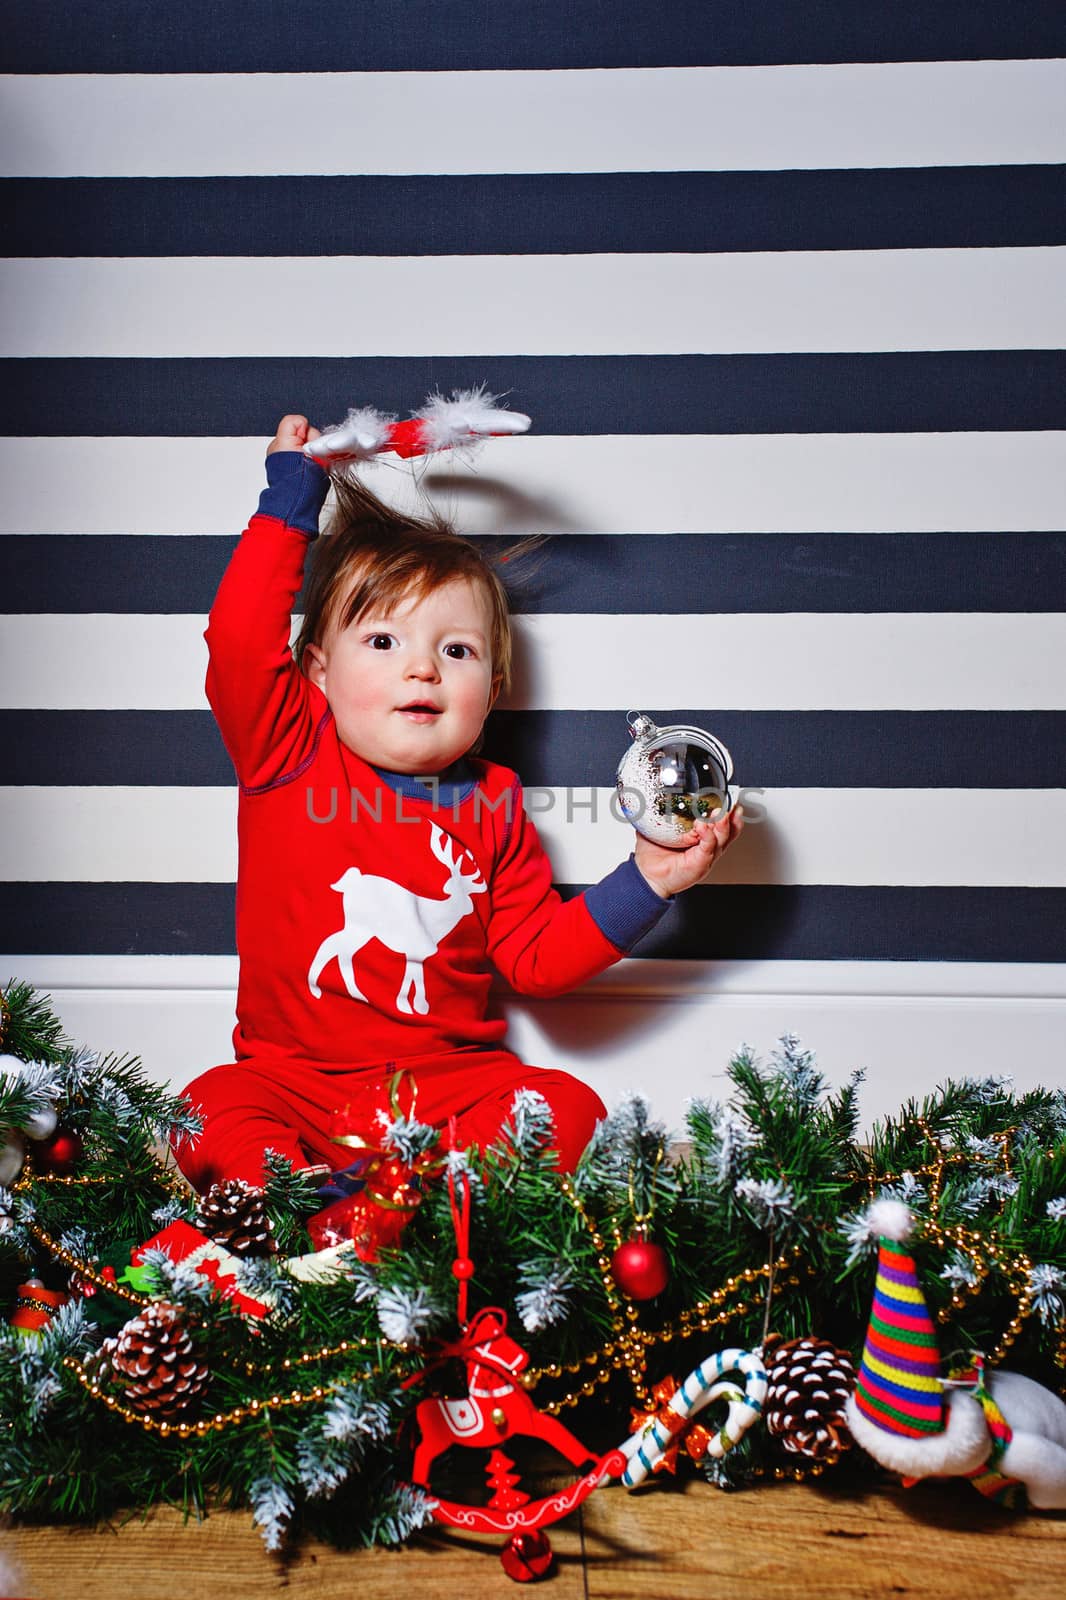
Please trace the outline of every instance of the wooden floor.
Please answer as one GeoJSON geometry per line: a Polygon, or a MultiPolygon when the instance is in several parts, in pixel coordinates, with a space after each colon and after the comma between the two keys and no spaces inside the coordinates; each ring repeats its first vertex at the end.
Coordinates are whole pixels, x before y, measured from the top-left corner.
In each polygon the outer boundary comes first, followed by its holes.
{"type": "MultiPolygon", "coordinates": [[[[543,1592],[560,1600],[678,1600],[735,1595],[745,1600],[853,1600],[906,1595],[952,1600],[1062,1600],[1066,1593],[1066,1515],[1011,1516],[987,1505],[964,1484],[924,1484],[911,1491],[891,1488],[853,1498],[818,1485],[789,1483],[726,1495],[697,1480],[681,1486],[658,1484],[631,1494],[616,1486],[599,1491],[568,1522],[550,1530],[558,1563],[543,1592]]],[[[426,1533],[405,1550],[346,1553],[309,1543],[287,1562],[268,1556],[245,1513],[219,1513],[185,1527],[178,1513],[161,1510],[116,1530],[12,1527],[0,1529],[0,1563],[6,1574],[2,1595],[27,1600],[253,1600],[283,1594],[289,1600],[453,1600],[454,1595],[489,1600],[522,1592],[499,1565],[498,1542],[441,1532],[426,1533]]]]}

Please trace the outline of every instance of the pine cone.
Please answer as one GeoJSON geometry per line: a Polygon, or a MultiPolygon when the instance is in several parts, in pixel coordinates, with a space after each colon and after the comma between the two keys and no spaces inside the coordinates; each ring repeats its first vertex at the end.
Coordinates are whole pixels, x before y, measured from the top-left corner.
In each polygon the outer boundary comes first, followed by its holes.
{"type": "Polygon", "coordinates": [[[193,1344],[181,1307],[160,1300],[148,1306],[136,1317],[127,1322],[116,1337],[104,1341],[98,1356],[98,1370],[105,1371],[109,1365],[112,1374],[122,1381],[123,1396],[134,1410],[155,1415],[163,1420],[179,1415],[198,1398],[207,1384],[209,1373],[193,1344]]]}
{"type": "Polygon", "coordinates": [[[769,1431],[788,1452],[820,1461],[836,1457],[853,1443],[845,1421],[845,1404],[855,1385],[855,1373],[849,1353],[824,1340],[809,1336],[785,1342],[772,1334],[763,1349],[769,1383],[762,1413],[769,1431]]]}
{"type": "Polygon", "coordinates": [[[195,1218],[195,1225],[203,1232],[220,1243],[237,1256],[262,1257],[274,1254],[278,1247],[273,1235],[272,1224],[265,1207],[263,1190],[240,1179],[231,1179],[215,1184],[202,1199],[195,1218]]]}

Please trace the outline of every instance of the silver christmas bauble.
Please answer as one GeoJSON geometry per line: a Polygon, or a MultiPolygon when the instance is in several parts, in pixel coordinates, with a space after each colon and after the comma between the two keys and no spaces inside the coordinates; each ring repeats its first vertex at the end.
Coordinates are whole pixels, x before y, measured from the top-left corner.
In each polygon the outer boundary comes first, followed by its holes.
{"type": "Polygon", "coordinates": [[[733,775],[732,757],[722,743],[704,730],[685,726],[658,727],[646,714],[631,712],[628,718],[632,743],[619,764],[616,783],[621,809],[638,832],[655,843],[672,848],[684,848],[695,821],[727,813],[737,797],[730,786],[733,775]]]}
{"type": "Polygon", "coordinates": [[[9,1130],[3,1136],[0,1146],[0,1185],[5,1187],[11,1184],[21,1171],[25,1158],[25,1144],[17,1132],[9,1130]]]}

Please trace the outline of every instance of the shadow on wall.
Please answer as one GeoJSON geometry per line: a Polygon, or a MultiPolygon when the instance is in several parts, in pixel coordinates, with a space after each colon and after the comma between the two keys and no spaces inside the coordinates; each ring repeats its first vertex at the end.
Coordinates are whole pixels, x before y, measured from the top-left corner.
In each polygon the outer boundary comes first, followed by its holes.
{"type": "MultiPolygon", "coordinates": [[[[581,524],[573,519],[558,501],[546,496],[527,494],[503,480],[484,476],[430,471],[422,477],[421,484],[441,508],[461,505],[463,500],[476,500],[484,504],[491,502],[493,509],[493,523],[496,532],[511,535],[530,533],[574,533],[582,531],[581,524]]],[[[462,520],[457,510],[451,514],[461,527],[462,520]]]]}
{"type": "MultiPolygon", "coordinates": [[[[593,1048],[650,1041],[660,1045],[671,1025],[670,1012],[685,1001],[673,995],[628,997],[611,990],[600,995],[586,989],[541,1003],[519,996],[512,1004],[535,1009],[536,1026],[562,1058],[578,1061],[593,1048]]],[[[753,913],[751,889],[737,891],[715,879],[681,896],[663,924],[633,950],[633,957],[689,958],[696,947],[708,953],[695,959],[706,975],[706,987],[701,989],[700,1004],[705,1004],[715,996],[715,961],[754,959],[748,924],[753,913]]],[[[764,823],[748,829],[728,852],[735,881],[775,885],[783,855],[779,833],[769,815],[764,823]]],[[[773,920],[772,935],[786,943],[795,915],[791,900],[777,898],[769,909],[758,895],[760,926],[756,932],[759,945],[765,943],[767,913],[773,920]]]]}

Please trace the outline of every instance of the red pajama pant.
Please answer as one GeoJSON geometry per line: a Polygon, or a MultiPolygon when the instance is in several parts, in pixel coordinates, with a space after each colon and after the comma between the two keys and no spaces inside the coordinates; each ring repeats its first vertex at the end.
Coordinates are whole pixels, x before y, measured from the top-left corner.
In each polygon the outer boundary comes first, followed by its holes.
{"type": "Polygon", "coordinates": [[[348,1165],[345,1147],[330,1140],[331,1119],[349,1100],[375,1085],[386,1086],[397,1067],[404,1069],[417,1089],[415,1114],[420,1122],[443,1126],[455,1115],[457,1144],[485,1146],[495,1141],[508,1118],[516,1090],[526,1088],[540,1093],[552,1108],[559,1169],[572,1171],[605,1109],[596,1092],[564,1071],[526,1066],[509,1051],[472,1049],[356,1068],[271,1058],[252,1058],[212,1069],[191,1082],[182,1093],[205,1122],[202,1137],[176,1151],[181,1169],[201,1193],[222,1179],[241,1178],[256,1185],[264,1182],[263,1151],[273,1149],[298,1167],[326,1163],[334,1171],[348,1165]]]}

